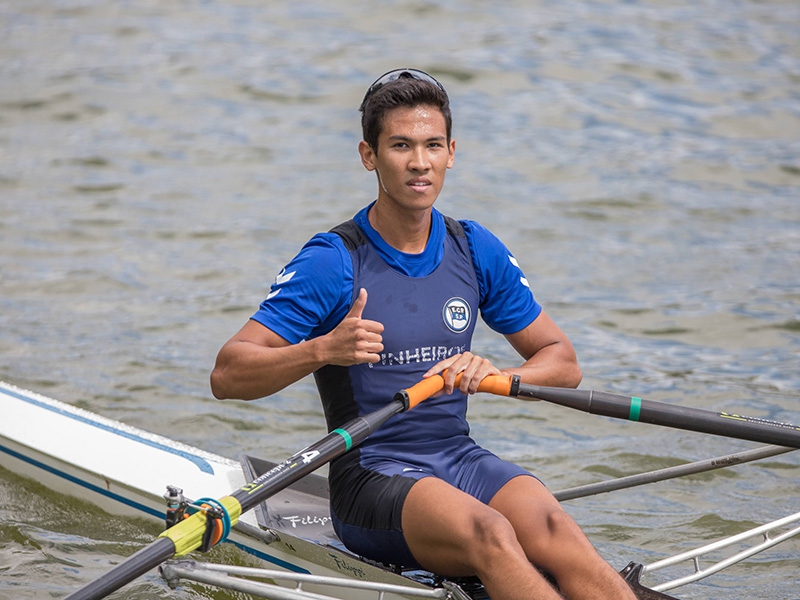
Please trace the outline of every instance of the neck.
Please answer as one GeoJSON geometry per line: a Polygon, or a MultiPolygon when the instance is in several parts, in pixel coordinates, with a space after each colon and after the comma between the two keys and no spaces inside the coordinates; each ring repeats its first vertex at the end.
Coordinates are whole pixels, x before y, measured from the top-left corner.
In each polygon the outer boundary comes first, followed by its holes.
{"type": "Polygon", "coordinates": [[[432,208],[412,212],[406,211],[396,211],[379,201],[373,205],[368,214],[368,218],[371,225],[389,245],[398,250],[410,254],[417,254],[424,251],[430,234],[432,219],[432,208]]]}

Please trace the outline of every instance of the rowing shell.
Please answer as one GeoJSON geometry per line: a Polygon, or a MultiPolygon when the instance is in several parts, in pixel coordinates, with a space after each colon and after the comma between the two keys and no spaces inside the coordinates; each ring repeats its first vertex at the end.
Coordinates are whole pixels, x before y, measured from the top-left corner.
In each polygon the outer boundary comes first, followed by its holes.
{"type": "MultiPolygon", "coordinates": [[[[0,466],[37,481],[51,489],[88,500],[112,514],[155,518],[163,523],[166,517],[164,493],[168,486],[180,487],[186,498],[220,497],[277,468],[276,464],[247,456],[242,464],[112,420],[41,395],[0,382],[0,461],[0,466]]],[[[417,597],[421,590],[433,591],[434,575],[423,571],[397,572],[364,561],[347,552],[331,528],[326,479],[312,473],[272,496],[269,503],[261,503],[254,511],[243,513],[227,540],[274,568],[324,577],[342,577],[396,587],[408,591],[382,592],[381,598],[388,600],[417,597]]],[[[374,591],[312,584],[306,588],[332,597],[353,600],[374,598],[374,591]]],[[[630,564],[623,573],[640,599],[651,600],[672,598],[638,584],[639,572],[630,564]]],[[[447,593],[441,597],[456,600],[487,597],[479,590],[477,596],[470,596],[452,582],[447,582],[447,593]]],[[[416,389],[416,398],[404,400],[415,404],[428,396],[416,389]]]]}
{"type": "MultiPolygon", "coordinates": [[[[38,482],[53,490],[89,501],[111,514],[156,519],[163,525],[166,511],[164,496],[168,485],[180,487],[187,498],[221,497],[246,484],[248,474],[240,463],[110,419],[0,381],[0,466],[38,482]]],[[[339,577],[404,586],[416,589],[429,589],[430,585],[365,562],[346,551],[333,533],[327,506],[327,482],[321,476],[307,476],[301,483],[275,496],[268,506],[243,514],[228,538],[230,542],[273,568],[291,572],[339,577]],[[268,515],[269,529],[259,523],[259,516],[268,515]]],[[[374,600],[375,593],[338,588],[325,588],[317,591],[337,598],[374,600]]],[[[405,595],[387,594],[386,599],[398,600],[405,595]]]]}

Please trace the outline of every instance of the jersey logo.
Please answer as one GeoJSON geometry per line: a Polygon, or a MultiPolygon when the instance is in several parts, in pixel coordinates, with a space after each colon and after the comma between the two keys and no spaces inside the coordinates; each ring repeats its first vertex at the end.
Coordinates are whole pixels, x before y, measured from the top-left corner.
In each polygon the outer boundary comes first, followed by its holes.
{"type": "Polygon", "coordinates": [[[281,289],[277,286],[279,286],[291,280],[294,275],[295,275],[296,271],[293,271],[287,274],[285,267],[276,277],[273,287],[277,287],[279,288],[274,290],[267,295],[266,300],[268,300],[276,296],[280,293],[281,289]]]}
{"type": "Polygon", "coordinates": [[[463,298],[455,297],[448,300],[445,304],[443,310],[443,319],[448,328],[455,333],[460,333],[466,330],[471,321],[471,310],[469,305],[463,298]]]}
{"type": "MultiPolygon", "coordinates": [[[[521,269],[517,261],[512,255],[508,255],[509,260],[512,265],[521,271],[521,269]]],[[[520,278],[520,283],[526,287],[530,288],[529,282],[523,274],[520,278]]]]}

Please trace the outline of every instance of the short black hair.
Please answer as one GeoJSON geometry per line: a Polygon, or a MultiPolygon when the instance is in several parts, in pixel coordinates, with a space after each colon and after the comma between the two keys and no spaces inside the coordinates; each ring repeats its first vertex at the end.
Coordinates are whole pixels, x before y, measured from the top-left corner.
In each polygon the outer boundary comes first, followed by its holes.
{"type": "Polygon", "coordinates": [[[398,108],[411,108],[422,105],[430,105],[436,107],[442,114],[445,120],[448,147],[451,139],[452,123],[452,118],[448,96],[445,91],[435,84],[408,76],[401,76],[394,80],[384,85],[371,94],[366,96],[360,107],[363,138],[377,155],[378,149],[378,139],[381,132],[384,118],[389,111],[398,108]]]}

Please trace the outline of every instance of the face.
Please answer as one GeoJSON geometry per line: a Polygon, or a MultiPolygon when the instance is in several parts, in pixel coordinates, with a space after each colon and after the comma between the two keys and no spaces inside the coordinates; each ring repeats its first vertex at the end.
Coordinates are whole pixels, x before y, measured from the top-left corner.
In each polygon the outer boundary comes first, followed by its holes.
{"type": "Polygon", "coordinates": [[[422,105],[410,108],[399,108],[389,111],[384,118],[376,152],[363,140],[358,147],[363,163],[368,170],[377,172],[379,183],[378,201],[405,210],[425,210],[430,208],[437,198],[444,184],[446,170],[454,164],[455,140],[447,141],[445,118],[436,107],[422,105]]]}

